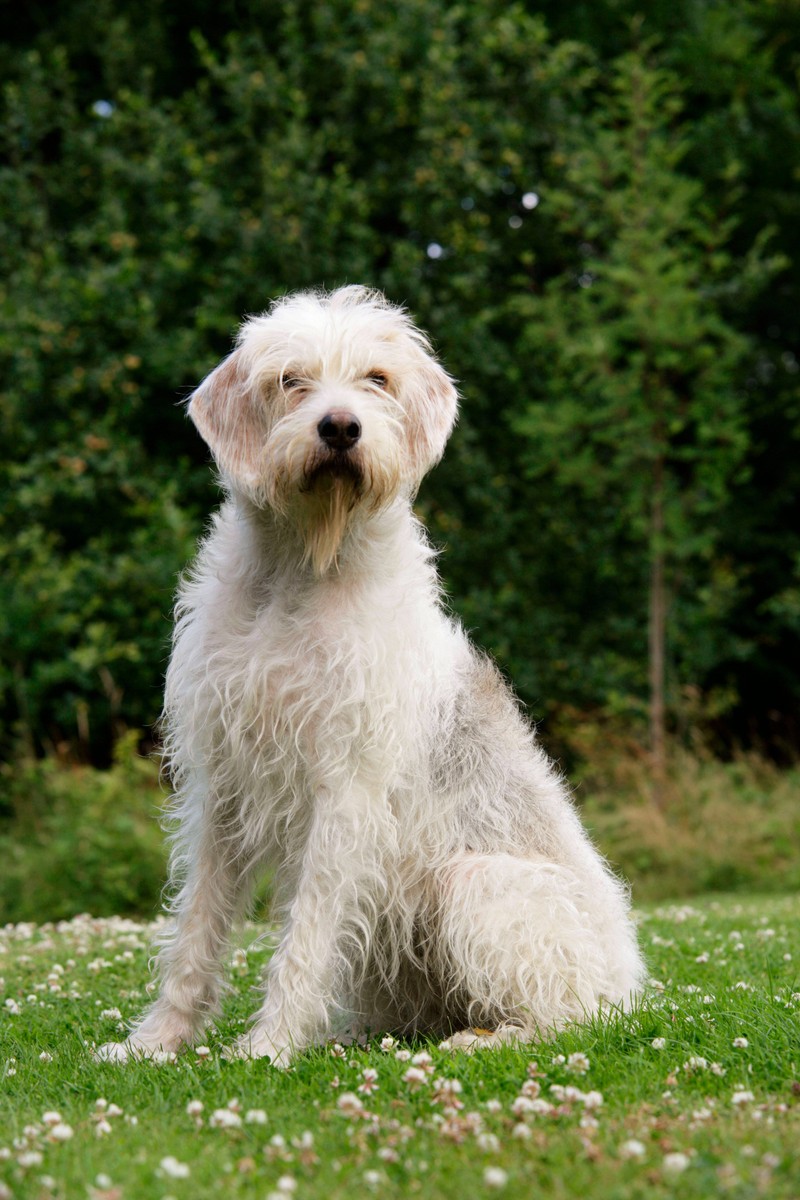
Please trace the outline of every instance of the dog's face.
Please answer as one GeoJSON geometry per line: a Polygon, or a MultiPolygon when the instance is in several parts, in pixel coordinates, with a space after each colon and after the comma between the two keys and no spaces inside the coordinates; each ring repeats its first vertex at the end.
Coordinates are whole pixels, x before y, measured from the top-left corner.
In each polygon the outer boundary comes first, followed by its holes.
{"type": "Polygon", "coordinates": [[[189,413],[233,490],[297,523],[304,536],[307,556],[320,574],[332,566],[353,514],[361,508],[377,511],[402,492],[411,494],[441,455],[456,417],[457,395],[450,377],[434,359],[426,339],[403,312],[378,293],[359,287],[346,287],[329,294],[299,293],[277,302],[267,315],[251,318],[242,326],[234,352],[204,380],[191,399],[189,413]]]}

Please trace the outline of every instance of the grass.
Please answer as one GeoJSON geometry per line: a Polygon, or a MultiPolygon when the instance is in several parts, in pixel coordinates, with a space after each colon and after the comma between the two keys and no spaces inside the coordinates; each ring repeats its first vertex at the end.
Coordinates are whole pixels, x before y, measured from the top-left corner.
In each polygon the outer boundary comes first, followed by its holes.
{"type": "Polygon", "coordinates": [[[114,1065],[93,1060],[90,1045],[114,1038],[144,1003],[150,926],[117,918],[7,927],[0,934],[0,1197],[108,1200],[200,1200],[221,1195],[336,1199],[363,1196],[603,1198],[753,1196],[796,1198],[800,1190],[800,978],[800,899],[772,897],[762,899],[714,898],[644,911],[640,930],[655,984],[638,1011],[606,1022],[592,1021],[535,1045],[462,1056],[420,1042],[381,1049],[379,1040],[366,1048],[324,1048],[304,1054],[290,1072],[276,1072],[263,1062],[226,1062],[220,1053],[254,1006],[253,988],[267,952],[259,942],[232,957],[234,990],[205,1057],[191,1050],[174,1062],[114,1065]]]}

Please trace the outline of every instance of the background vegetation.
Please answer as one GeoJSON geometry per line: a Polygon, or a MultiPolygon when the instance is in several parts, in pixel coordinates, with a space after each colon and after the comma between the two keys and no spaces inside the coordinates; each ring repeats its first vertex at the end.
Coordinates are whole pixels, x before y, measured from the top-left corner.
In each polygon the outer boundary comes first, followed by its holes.
{"type": "MultiPolygon", "coordinates": [[[[617,860],[630,868],[606,798],[640,800],[656,770],[659,800],[677,820],[685,787],[714,772],[716,796],[732,789],[743,805],[771,780],[781,793],[776,846],[797,828],[790,784],[751,756],[786,766],[798,757],[800,682],[800,397],[798,259],[800,248],[800,9],[790,0],[603,0],[577,4],[412,0],[390,7],[367,0],[204,0],[183,9],[159,0],[74,0],[56,7],[33,1],[7,25],[0,53],[4,89],[0,133],[0,437],[0,745],[8,761],[0,804],[0,837],[17,846],[15,896],[26,896],[24,856],[64,842],[52,862],[110,865],[117,844],[127,868],[158,793],[138,775],[128,740],[104,775],[126,730],[147,750],[159,708],[172,590],[217,497],[205,452],[178,403],[228,349],[238,320],[288,289],[357,281],[381,287],[429,329],[464,394],[463,415],[445,460],[422,490],[419,509],[446,553],[441,564],[454,607],[515,682],[553,749],[580,781],[617,860]],[[650,769],[625,773],[650,739],[650,769]],[[618,765],[608,769],[607,745],[619,748],[618,765]]],[[[136,910],[155,892],[143,876],[111,890],[108,903],[136,910]]]]}

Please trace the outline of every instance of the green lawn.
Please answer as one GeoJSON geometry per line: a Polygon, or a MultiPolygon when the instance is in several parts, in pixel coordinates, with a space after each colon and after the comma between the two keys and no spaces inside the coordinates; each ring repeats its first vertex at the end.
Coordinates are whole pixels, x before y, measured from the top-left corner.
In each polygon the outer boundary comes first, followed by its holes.
{"type": "Polygon", "coordinates": [[[233,992],[217,1034],[209,1032],[207,1056],[190,1051],[175,1062],[116,1065],[94,1061],[90,1046],[112,1039],[144,1003],[150,927],[126,920],[80,918],[64,924],[8,926],[0,935],[0,1198],[88,1197],[92,1200],[195,1200],[227,1194],[259,1197],[447,1196],[562,1197],[798,1197],[800,1188],[800,899],[710,898],[643,912],[640,931],[654,982],[639,1012],[604,1023],[592,1022],[535,1045],[457,1056],[423,1042],[365,1049],[329,1047],[305,1054],[288,1073],[265,1064],[223,1060],[220,1051],[256,1004],[252,989],[267,951],[258,945],[233,957],[233,992]]]}

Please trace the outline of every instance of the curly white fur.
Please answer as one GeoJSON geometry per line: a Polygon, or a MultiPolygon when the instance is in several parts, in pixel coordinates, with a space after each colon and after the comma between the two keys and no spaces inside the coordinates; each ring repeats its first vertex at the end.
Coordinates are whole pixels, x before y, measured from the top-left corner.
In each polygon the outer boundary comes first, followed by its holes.
{"type": "MultiPolygon", "coordinates": [[[[607,869],[578,822],[563,782],[547,759],[494,665],[471,646],[461,627],[443,609],[431,550],[410,506],[420,479],[442,454],[456,415],[456,389],[405,312],[367,289],[348,287],[334,292],[294,294],[243,325],[235,351],[198,387],[188,411],[217,460],[228,495],[180,592],[165,703],[166,750],[176,790],[171,871],[174,919],[159,951],[160,996],[123,1043],[102,1048],[107,1057],[174,1049],[194,1039],[220,1006],[221,964],[232,923],[246,908],[258,874],[271,867],[282,934],[266,975],[263,1001],[237,1051],[283,1063],[306,1046],[324,1039],[345,1014],[366,1029],[454,1033],[461,1025],[494,1029],[487,1042],[533,1036],[609,1006],[627,1004],[638,990],[643,970],[624,888],[607,869]],[[331,416],[343,442],[335,446],[321,431],[331,416]]],[[[477,1037],[467,1029],[453,1043],[467,1046],[477,1037]]]]}

